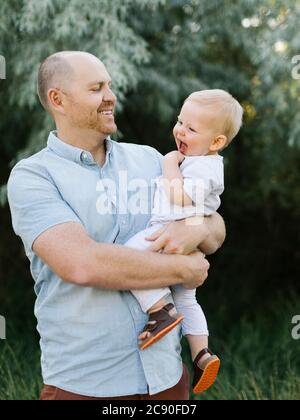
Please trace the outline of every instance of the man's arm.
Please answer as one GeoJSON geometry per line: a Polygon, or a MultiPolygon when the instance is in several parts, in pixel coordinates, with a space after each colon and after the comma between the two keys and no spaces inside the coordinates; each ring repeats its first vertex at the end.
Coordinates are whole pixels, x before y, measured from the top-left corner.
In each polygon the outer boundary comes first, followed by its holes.
{"type": "MultiPolygon", "coordinates": [[[[223,219],[218,212],[212,215],[204,218],[204,225],[207,230],[207,235],[204,235],[203,240],[199,243],[198,247],[205,255],[209,255],[215,253],[223,244],[225,240],[226,236],[226,229],[225,224],[223,219]]],[[[199,237],[200,239],[202,234],[200,226],[199,237]]]]}
{"type": "Polygon", "coordinates": [[[54,272],[65,281],[84,286],[121,290],[157,288],[177,284],[182,284],[186,287],[193,288],[202,284],[206,280],[209,264],[200,251],[190,256],[176,255],[164,255],[147,251],[141,251],[118,245],[98,243],[89,237],[81,224],[71,222],[57,225],[45,231],[33,242],[33,250],[50,268],[54,272]]]}
{"type": "Polygon", "coordinates": [[[224,219],[217,213],[207,217],[195,217],[180,221],[173,222],[165,226],[146,239],[153,242],[150,248],[151,251],[157,252],[162,250],[167,254],[182,254],[187,255],[198,248],[206,255],[214,254],[222,245],[225,239],[226,233],[224,219]]]}

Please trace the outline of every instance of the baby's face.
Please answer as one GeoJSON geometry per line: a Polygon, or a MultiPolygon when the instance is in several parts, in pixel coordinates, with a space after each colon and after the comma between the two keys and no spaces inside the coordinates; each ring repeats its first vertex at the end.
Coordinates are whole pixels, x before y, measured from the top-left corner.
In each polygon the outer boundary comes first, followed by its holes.
{"type": "Polygon", "coordinates": [[[210,147],[214,139],[217,135],[216,118],[216,113],[210,108],[201,106],[193,101],[188,101],[183,104],[178,120],[173,130],[173,134],[179,151],[186,156],[198,156],[210,154],[210,147]]]}

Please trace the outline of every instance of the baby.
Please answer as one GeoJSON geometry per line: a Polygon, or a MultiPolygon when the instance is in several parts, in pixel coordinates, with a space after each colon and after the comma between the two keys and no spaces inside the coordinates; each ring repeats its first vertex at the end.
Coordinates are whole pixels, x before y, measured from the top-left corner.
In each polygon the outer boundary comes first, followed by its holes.
{"type": "MultiPolygon", "coordinates": [[[[223,169],[223,158],[217,153],[226,147],[238,133],[242,123],[243,110],[240,104],[228,93],[222,90],[204,90],[192,93],[185,101],[173,131],[176,144],[178,149],[169,153],[163,158],[163,174],[155,180],[156,185],[152,215],[148,228],[132,237],[125,245],[129,247],[146,250],[149,246],[149,242],[145,238],[150,236],[156,231],[171,221],[185,219],[187,223],[191,222],[195,216],[208,216],[216,212],[220,205],[220,196],[224,190],[223,169]]],[[[169,288],[164,288],[152,290],[135,290],[131,291],[138,301],[143,311],[149,314],[149,320],[140,336],[140,349],[143,350],[150,346],[178,325],[182,320],[182,330],[188,341],[190,346],[194,369],[193,392],[197,394],[206,390],[213,384],[217,376],[220,365],[220,359],[208,349],[208,330],[205,316],[196,299],[196,289],[190,290],[180,285],[172,286],[172,295],[175,305],[167,302],[166,298],[171,292],[169,288]]]]}

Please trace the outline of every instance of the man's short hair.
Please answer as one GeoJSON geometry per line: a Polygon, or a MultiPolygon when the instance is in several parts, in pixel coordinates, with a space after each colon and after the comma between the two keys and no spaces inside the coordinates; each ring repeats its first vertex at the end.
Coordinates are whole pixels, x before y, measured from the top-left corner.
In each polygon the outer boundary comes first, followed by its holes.
{"type": "Polygon", "coordinates": [[[38,71],[37,86],[37,90],[38,96],[43,107],[49,112],[50,110],[47,93],[50,88],[60,88],[64,87],[70,80],[74,74],[74,71],[71,65],[68,61],[66,57],[74,53],[73,51],[63,51],[51,55],[44,60],[41,64],[38,71]]]}
{"type": "Polygon", "coordinates": [[[201,105],[213,108],[216,112],[216,118],[220,118],[222,134],[227,137],[227,145],[231,142],[233,138],[237,135],[242,125],[243,113],[244,112],[242,107],[236,99],[229,93],[223,90],[219,89],[213,89],[209,90],[206,90],[194,92],[184,101],[192,101],[201,105]]]}

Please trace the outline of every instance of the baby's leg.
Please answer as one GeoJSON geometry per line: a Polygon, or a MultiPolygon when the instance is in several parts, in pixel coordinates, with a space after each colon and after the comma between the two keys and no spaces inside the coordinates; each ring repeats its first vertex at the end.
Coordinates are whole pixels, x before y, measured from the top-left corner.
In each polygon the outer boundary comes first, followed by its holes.
{"type": "MultiPolygon", "coordinates": [[[[168,304],[166,298],[171,292],[169,288],[160,288],[158,289],[131,290],[131,292],[136,298],[144,312],[149,314],[149,320],[144,329],[139,336],[140,343],[139,344],[142,351],[153,344],[177,326],[183,319],[182,315],[178,314],[172,302],[168,304]]],[[[140,232],[130,239],[125,245],[137,249],[146,250],[151,246],[151,242],[145,240],[145,237],[150,236],[163,226],[158,224],[140,232]]]]}
{"type": "MultiPolygon", "coordinates": [[[[208,336],[206,335],[194,335],[188,334],[187,333],[186,338],[189,344],[192,360],[194,361],[196,357],[202,349],[207,348],[208,348],[208,336]]],[[[204,360],[207,357],[203,356],[204,360]]]]}
{"type": "MultiPolygon", "coordinates": [[[[154,311],[159,310],[167,303],[165,299],[171,292],[169,288],[165,287],[166,288],[151,289],[147,289],[131,290],[131,292],[135,297],[138,301],[144,313],[150,313],[154,311]]],[[[163,226],[158,224],[139,232],[127,241],[124,245],[136,249],[143,250],[147,250],[151,246],[151,242],[147,241],[144,237],[150,236],[156,231],[160,229],[163,226]]]]}
{"type": "Polygon", "coordinates": [[[182,324],[183,333],[186,337],[189,343],[193,364],[194,371],[193,386],[193,392],[197,394],[207,390],[214,382],[217,376],[220,365],[220,359],[212,353],[208,348],[208,331],[206,319],[201,307],[197,302],[196,297],[196,289],[187,289],[180,285],[177,285],[172,287],[173,296],[176,308],[184,317],[182,324]]]}
{"type": "Polygon", "coordinates": [[[194,360],[198,354],[203,348],[208,347],[208,335],[209,335],[206,318],[201,307],[196,300],[196,289],[187,289],[180,285],[172,286],[172,293],[177,311],[184,315],[184,319],[182,323],[182,330],[183,334],[187,339],[189,343],[191,352],[192,360],[194,360]]]}

